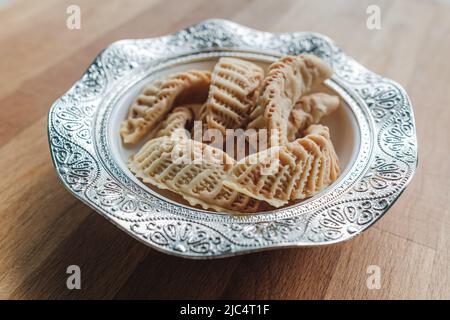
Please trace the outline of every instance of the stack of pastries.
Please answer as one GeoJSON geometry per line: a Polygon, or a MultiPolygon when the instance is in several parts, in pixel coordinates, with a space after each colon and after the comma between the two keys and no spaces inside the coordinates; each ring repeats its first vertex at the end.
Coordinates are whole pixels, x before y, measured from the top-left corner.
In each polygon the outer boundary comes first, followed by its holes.
{"type": "Polygon", "coordinates": [[[263,207],[280,207],[311,196],[321,191],[337,179],[340,173],[339,161],[330,137],[329,129],[320,123],[323,117],[328,116],[340,106],[340,98],[316,90],[321,84],[332,75],[332,70],[325,62],[313,55],[284,56],[270,65],[266,73],[262,68],[251,62],[235,58],[226,57],[219,59],[212,71],[200,70],[185,71],[154,82],[143,89],[130,107],[127,119],[121,123],[120,134],[125,144],[136,144],[148,139],[137,153],[130,158],[129,168],[142,182],[179,194],[192,205],[206,209],[235,214],[249,214],[258,212],[263,207]],[[203,130],[214,130],[225,136],[230,130],[244,130],[256,132],[256,139],[266,138],[267,146],[250,153],[239,159],[230,155],[217,145],[190,137],[195,120],[203,130]]]}

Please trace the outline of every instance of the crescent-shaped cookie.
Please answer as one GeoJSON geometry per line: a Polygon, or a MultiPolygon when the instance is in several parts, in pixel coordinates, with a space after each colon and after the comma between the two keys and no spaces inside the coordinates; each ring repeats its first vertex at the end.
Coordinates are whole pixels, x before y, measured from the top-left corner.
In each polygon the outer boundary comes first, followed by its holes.
{"type": "Polygon", "coordinates": [[[204,71],[192,70],[173,75],[166,80],[160,81],[145,88],[133,102],[130,108],[127,120],[121,123],[120,133],[123,139],[124,143],[134,144],[139,142],[147,133],[151,131],[162,118],[171,110],[173,106],[194,103],[202,103],[206,100],[208,93],[211,75],[209,71],[204,71]]]}
{"type": "Polygon", "coordinates": [[[219,60],[215,66],[212,74],[210,90],[207,101],[203,108],[201,117],[209,129],[219,129],[223,134],[228,129],[232,129],[244,127],[247,123],[249,115],[254,108],[264,76],[262,68],[251,62],[233,58],[226,57],[219,60]]]}
{"type": "Polygon", "coordinates": [[[161,189],[168,189],[183,196],[191,205],[199,205],[206,209],[213,209],[220,212],[228,212],[236,214],[257,212],[259,201],[223,185],[228,173],[236,161],[222,151],[191,139],[183,138],[177,140],[164,136],[153,139],[146,143],[132,159],[129,165],[130,170],[140,179],[161,189]]]}
{"type": "Polygon", "coordinates": [[[313,124],[317,124],[321,121],[323,117],[327,116],[336,110],[340,104],[340,99],[336,96],[323,93],[316,93],[301,97],[299,101],[295,105],[290,113],[287,132],[287,137],[290,142],[300,137],[303,130],[313,124]]]}
{"type": "Polygon", "coordinates": [[[184,130],[193,119],[193,114],[191,110],[188,106],[182,106],[180,107],[175,107],[172,111],[167,117],[161,124],[156,132],[155,137],[168,136],[172,136],[176,130],[184,130]]]}
{"type": "Polygon", "coordinates": [[[339,162],[329,135],[329,131],[327,127],[320,125],[312,125],[306,131],[306,137],[298,139],[283,146],[276,146],[254,154],[237,162],[229,174],[229,179],[225,180],[224,184],[232,189],[253,197],[267,202],[273,206],[278,207],[285,205],[288,201],[302,199],[313,195],[322,190],[336,180],[340,171],[339,162]]]}
{"type": "Polygon", "coordinates": [[[264,80],[262,93],[258,101],[258,105],[250,116],[250,122],[247,128],[253,128],[257,129],[263,127],[268,129],[269,139],[270,146],[283,145],[288,142],[287,135],[287,131],[289,116],[293,107],[300,97],[332,75],[332,70],[324,61],[313,55],[306,54],[297,56],[286,56],[275,62],[269,67],[268,74],[264,80]]]}

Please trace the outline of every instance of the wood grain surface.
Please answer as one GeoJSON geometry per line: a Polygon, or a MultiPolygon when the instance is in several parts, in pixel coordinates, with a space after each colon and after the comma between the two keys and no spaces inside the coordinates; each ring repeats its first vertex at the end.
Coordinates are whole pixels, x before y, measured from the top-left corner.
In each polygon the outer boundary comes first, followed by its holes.
{"type": "Polygon", "coordinates": [[[450,298],[450,3],[443,1],[400,0],[396,1],[357,0],[337,1],[258,0],[249,1],[197,0],[184,1],[163,0],[47,0],[43,1],[12,1],[0,9],[0,299],[88,298],[162,298],[355,299],[450,298]],[[76,199],[65,189],[56,176],[50,159],[46,130],[47,113],[51,104],[77,80],[99,51],[113,41],[126,38],[142,38],[163,35],[212,17],[229,19],[254,28],[270,31],[317,31],[332,38],[349,54],[374,71],[400,82],[407,90],[413,102],[419,143],[419,167],[409,187],[384,218],[364,234],[348,242],[327,247],[279,250],[211,261],[193,261],[169,256],[155,251],[133,239],[76,199]],[[66,268],[73,264],[81,266],[82,290],[68,290],[66,286],[66,268]],[[382,30],[368,30],[366,7],[376,3],[381,9],[382,30]],[[72,3],[81,7],[81,30],[68,30],[66,9],[72,3]],[[369,265],[378,265],[381,271],[381,289],[370,290],[366,285],[369,265]]]}

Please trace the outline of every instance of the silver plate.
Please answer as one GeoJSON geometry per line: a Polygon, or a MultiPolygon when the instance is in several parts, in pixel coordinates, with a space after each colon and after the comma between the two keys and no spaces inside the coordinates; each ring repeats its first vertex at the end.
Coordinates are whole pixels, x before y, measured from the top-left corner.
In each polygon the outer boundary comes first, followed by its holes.
{"type": "Polygon", "coordinates": [[[417,144],[413,114],[410,101],[404,89],[395,82],[377,75],[363,67],[341,51],[331,40],[319,34],[303,32],[277,34],[257,31],[225,20],[208,20],[173,34],[158,38],[115,42],[98,55],[81,78],[72,88],[54,103],[49,112],[48,132],[51,155],[58,175],[66,187],[77,197],[129,234],[155,249],[171,254],[193,258],[212,258],[282,247],[324,245],[348,240],[368,228],[384,215],[404,190],[414,173],[417,162],[417,144]],[[272,61],[281,55],[311,53],[322,58],[333,67],[335,74],[327,85],[344,99],[355,120],[357,135],[356,152],[337,182],[321,194],[299,204],[287,208],[245,217],[234,217],[226,214],[208,213],[170,201],[151,192],[130,175],[113,151],[114,147],[111,142],[111,117],[119,100],[130,90],[159,71],[178,65],[226,55],[237,56],[264,61],[272,61]]]}

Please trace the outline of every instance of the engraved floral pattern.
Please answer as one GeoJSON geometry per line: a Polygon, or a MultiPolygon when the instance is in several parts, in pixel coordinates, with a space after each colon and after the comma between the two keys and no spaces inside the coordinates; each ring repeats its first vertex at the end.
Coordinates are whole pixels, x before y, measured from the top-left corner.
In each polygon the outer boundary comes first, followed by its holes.
{"type": "Polygon", "coordinates": [[[337,206],[331,209],[325,210],[314,223],[308,238],[313,242],[332,241],[340,239],[345,235],[352,236],[362,230],[362,228],[373,221],[385,210],[390,206],[386,199],[376,199],[374,200],[365,200],[359,203],[353,204],[349,204],[342,206],[337,206]]]}
{"type": "Polygon", "coordinates": [[[106,87],[107,80],[103,66],[99,58],[97,58],[82,77],[68,93],[68,98],[75,101],[84,100],[89,100],[94,98],[98,96],[106,87]]]}
{"type": "Polygon", "coordinates": [[[235,223],[230,225],[229,228],[233,231],[234,239],[239,242],[241,238],[243,243],[256,243],[260,244],[266,242],[272,243],[275,242],[284,241],[296,236],[300,236],[304,233],[306,225],[304,220],[307,219],[303,216],[302,216],[292,218],[248,224],[243,224],[235,223]]]}
{"type": "Polygon", "coordinates": [[[113,44],[106,50],[102,56],[102,63],[108,71],[111,80],[115,81],[128,74],[139,67],[149,63],[152,60],[153,56],[148,54],[148,50],[143,49],[142,47],[133,43],[123,43],[119,42],[114,44],[113,44]]]}
{"type": "Polygon", "coordinates": [[[88,143],[90,142],[91,134],[91,122],[94,111],[94,107],[91,105],[84,105],[80,106],[76,105],[68,105],[64,103],[59,103],[61,104],[56,105],[57,112],[55,113],[57,118],[55,121],[55,124],[62,127],[62,130],[66,130],[69,137],[73,135],[80,139],[84,140],[88,143]]]}
{"type": "Polygon", "coordinates": [[[382,145],[387,153],[399,159],[412,163],[416,162],[417,158],[417,145],[413,119],[411,111],[407,110],[402,110],[398,115],[391,120],[381,134],[382,145]]]}
{"type": "Polygon", "coordinates": [[[92,157],[79,147],[57,136],[53,136],[50,141],[53,157],[59,174],[70,189],[76,192],[79,192],[85,190],[95,177],[96,164],[92,157]]]}
{"type": "Polygon", "coordinates": [[[386,159],[383,159],[377,156],[373,164],[370,169],[367,173],[362,180],[361,180],[354,186],[354,190],[358,192],[365,192],[370,189],[374,189],[379,190],[384,189],[391,185],[392,186],[396,186],[395,182],[401,179],[404,175],[404,170],[400,169],[400,167],[395,161],[388,163],[386,159]]]}
{"type": "Polygon", "coordinates": [[[131,231],[145,239],[147,239],[163,247],[182,253],[190,251],[195,254],[203,255],[208,254],[221,254],[229,252],[233,245],[217,232],[198,224],[191,222],[186,222],[166,220],[156,220],[151,222],[139,224],[137,223],[130,226],[131,231]]]}
{"type": "Polygon", "coordinates": [[[365,101],[370,110],[375,118],[378,119],[382,118],[389,114],[389,112],[395,108],[399,105],[403,103],[403,97],[393,85],[384,83],[381,83],[376,85],[364,86],[356,89],[357,91],[365,101]]]}
{"type": "Polygon", "coordinates": [[[101,205],[106,207],[110,207],[113,212],[118,210],[123,213],[127,216],[131,216],[135,215],[138,219],[144,216],[144,215],[153,211],[151,205],[145,202],[140,199],[134,194],[128,191],[123,188],[116,182],[107,179],[107,182],[103,184],[99,187],[95,186],[96,195],[95,199],[99,201],[101,205]]]}

